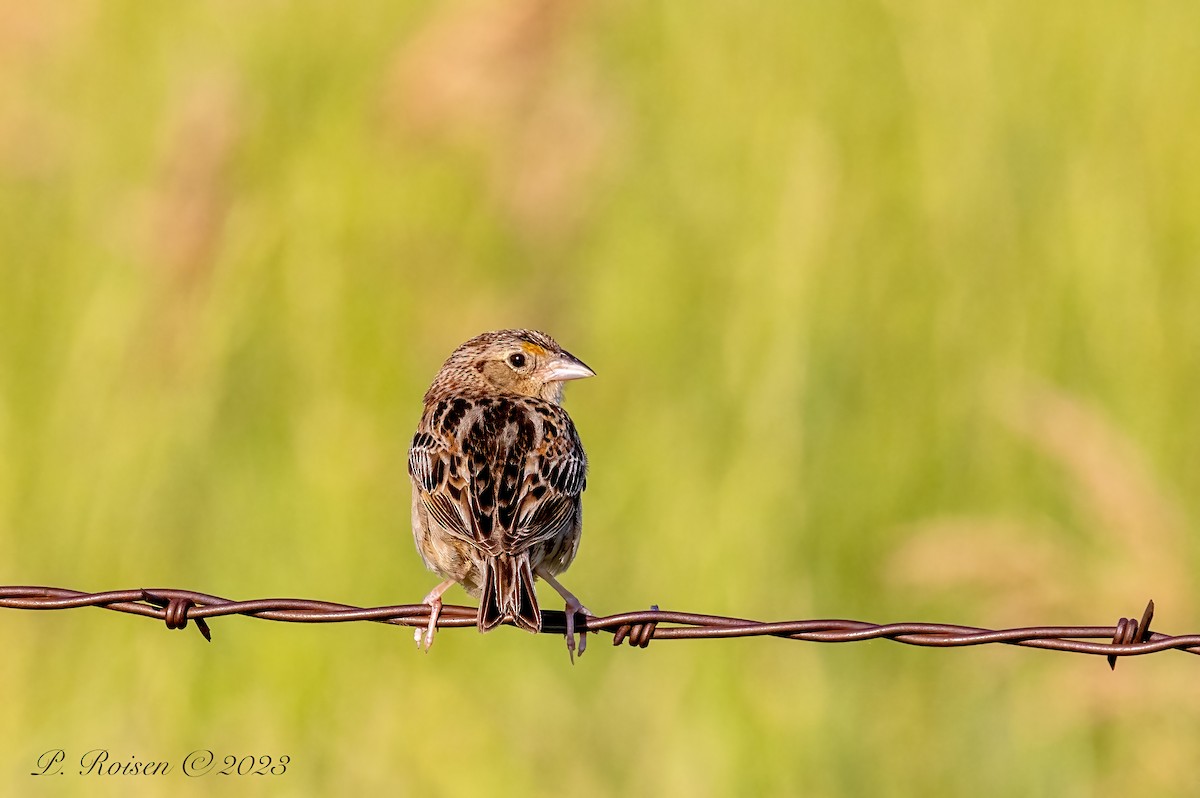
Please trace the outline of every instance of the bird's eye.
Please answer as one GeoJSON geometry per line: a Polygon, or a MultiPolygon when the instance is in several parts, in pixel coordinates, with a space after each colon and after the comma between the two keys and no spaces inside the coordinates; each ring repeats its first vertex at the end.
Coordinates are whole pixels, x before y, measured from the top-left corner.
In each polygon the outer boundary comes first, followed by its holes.
{"type": "Polygon", "coordinates": [[[526,362],[526,358],[524,354],[520,353],[513,353],[508,357],[508,361],[513,368],[520,368],[524,366],[526,362]]]}

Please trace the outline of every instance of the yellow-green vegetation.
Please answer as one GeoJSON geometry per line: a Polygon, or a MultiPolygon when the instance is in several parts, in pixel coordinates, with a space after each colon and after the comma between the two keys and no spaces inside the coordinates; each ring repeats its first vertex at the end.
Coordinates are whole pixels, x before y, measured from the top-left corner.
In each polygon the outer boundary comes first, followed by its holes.
{"type": "MultiPolygon", "coordinates": [[[[1200,8],[1182,3],[778,3],[482,1],[445,4],[148,3],[8,4],[0,20],[0,583],[103,589],[172,585],[238,598],[298,595],[364,605],[417,602],[434,583],[411,546],[405,456],[425,386],[451,348],[476,332],[505,325],[545,328],[600,374],[568,389],[567,403],[592,459],[581,554],[563,581],[599,614],[650,606],[761,618],[840,617],[995,625],[1110,624],[1156,598],[1164,632],[1200,629],[1194,527],[1200,508],[1200,50],[1200,8]]],[[[214,642],[99,609],[37,614],[1,610],[0,794],[363,795],[1195,795],[1199,661],[1175,652],[1120,663],[1001,646],[942,652],[883,642],[833,646],[766,640],[654,643],[648,651],[612,650],[602,635],[572,668],[561,639],[515,632],[443,631],[429,656],[415,651],[410,631],[373,624],[293,626],[235,618],[214,621],[214,642]],[[177,762],[190,750],[292,757],[283,777],[29,777],[37,755],[51,748],[177,762]]]]}

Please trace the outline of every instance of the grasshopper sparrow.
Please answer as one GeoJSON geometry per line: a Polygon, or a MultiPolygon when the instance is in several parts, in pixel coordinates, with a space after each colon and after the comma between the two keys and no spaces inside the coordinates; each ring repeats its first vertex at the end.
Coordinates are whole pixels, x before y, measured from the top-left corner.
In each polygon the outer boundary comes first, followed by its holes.
{"type": "MultiPolygon", "coordinates": [[[[581,528],[581,494],[586,485],[587,460],[576,429],[561,403],[565,381],[594,376],[594,372],[542,332],[517,329],[483,333],[459,346],[444,363],[424,397],[423,413],[409,452],[408,467],[412,484],[412,524],[416,546],[426,566],[444,580],[423,599],[431,608],[429,626],[416,632],[417,644],[427,650],[432,644],[444,592],[457,582],[480,601],[477,626],[484,633],[507,620],[528,631],[540,632],[542,618],[533,584],[540,576],[566,600],[566,643],[573,662],[576,649],[574,613],[591,614],[554,578],[568,567],[577,553],[581,528]]],[[[579,635],[578,654],[585,652],[586,634],[579,635]]]]}

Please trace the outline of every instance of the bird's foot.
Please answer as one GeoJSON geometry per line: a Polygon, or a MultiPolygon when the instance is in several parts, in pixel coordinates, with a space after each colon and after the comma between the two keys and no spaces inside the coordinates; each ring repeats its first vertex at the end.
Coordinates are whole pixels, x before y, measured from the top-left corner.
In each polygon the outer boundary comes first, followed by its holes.
{"type": "Polygon", "coordinates": [[[446,580],[429,592],[421,602],[430,606],[430,617],[426,628],[414,628],[414,639],[418,648],[428,652],[432,646],[443,604],[441,597],[446,590],[455,583],[454,580],[446,580]]]}
{"type": "Polygon", "coordinates": [[[430,618],[427,626],[414,629],[414,638],[417,648],[428,652],[433,642],[442,607],[442,600],[438,597],[432,599],[428,597],[422,602],[430,606],[430,618]]]}
{"type": "Polygon", "coordinates": [[[565,634],[566,644],[572,664],[575,662],[576,653],[581,657],[586,650],[587,636],[586,628],[579,632],[578,648],[575,639],[575,621],[576,613],[581,613],[586,616],[594,615],[572,595],[568,595],[565,606],[566,620],[566,630],[565,634]]]}
{"type": "Polygon", "coordinates": [[[581,630],[577,650],[575,635],[575,619],[576,613],[581,613],[587,616],[592,616],[591,612],[583,606],[580,600],[558,582],[553,575],[545,571],[538,571],[538,575],[548,583],[565,600],[566,628],[566,643],[572,664],[575,662],[576,650],[581,657],[586,649],[586,641],[587,629],[581,630]]]}

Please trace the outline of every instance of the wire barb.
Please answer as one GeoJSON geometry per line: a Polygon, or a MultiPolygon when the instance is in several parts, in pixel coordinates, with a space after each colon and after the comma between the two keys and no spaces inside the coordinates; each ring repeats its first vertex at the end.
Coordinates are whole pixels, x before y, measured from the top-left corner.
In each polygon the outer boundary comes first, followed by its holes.
{"type": "MultiPolygon", "coordinates": [[[[652,621],[648,623],[630,624],[623,624],[615,630],[613,643],[614,647],[619,647],[624,640],[628,639],[630,647],[646,648],[653,637],[657,626],[656,622],[652,621]]],[[[659,605],[651,605],[650,609],[653,613],[659,611],[659,605]]]]}
{"type": "MultiPolygon", "coordinates": [[[[1154,609],[1152,600],[1139,621],[1122,617],[1115,626],[1042,626],[994,630],[942,623],[901,623],[881,624],[845,619],[819,619],[767,622],[729,617],[651,609],[606,616],[575,616],[577,631],[613,633],[615,647],[627,641],[631,647],[646,648],[651,640],[770,636],[800,641],[838,643],[883,639],[914,646],[949,648],[998,643],[1107,657],[1111,667],[1119,657],[1143,655],[1171,649],[1200,655],[1200,634],[1173,636],[1149,631],[1154,609]]],[[[429,623],[430,607],[424,603],[366,608],[320,600],[284,598],[235,601],[194,591],[174,589],[138,589],[89,593],[57,587],[0,586],[0,609],[57,610],[91,606],[158,619],[171,629],[183,629],[191,619],[205,638],[212,641],[206,618],[239,614],[263,620],[296,623],[327,623],[365,621],[422,628],[429,623]]],[[[477,608],[443,604],[437,627],[476,627],[477,608]]],[[[566,627],[564,611],[543,609],[542,633],[562,634],[566,627]]]]}
{"type": "MultiPolygon", "coordinates": [[[[1149,639],[1150,633],[1149,626],[1154,614],[1154,601],[1149,600],[1139,622],[1132,619],[1123,617],[1119,619],[1112,641],[1113,645],[1119,645],[1144,642],[1149,639]]],[[[1115,670],[1117,659],[1115,655],[1110,654],[1107,658],[1111,670],[1115,670]]]]}
{"type": "MultiPolygon", "coordinates": [[[[168,629],[181,629],[186,628],[189,618],[189,611],[194,607],[198,606],[194,600],[188,597],[167,597],[158,595],[152,591],[143,589],[142,593],[147,602],[164,608],[164,619],[168,629]]],[[[211,643],[211,632],[205,620],[200,617],[194,618],[197,629],[206,640],[211,643]]]]}

